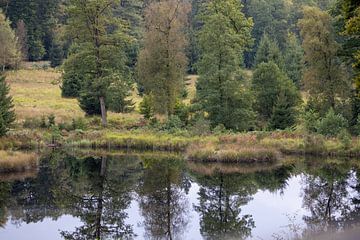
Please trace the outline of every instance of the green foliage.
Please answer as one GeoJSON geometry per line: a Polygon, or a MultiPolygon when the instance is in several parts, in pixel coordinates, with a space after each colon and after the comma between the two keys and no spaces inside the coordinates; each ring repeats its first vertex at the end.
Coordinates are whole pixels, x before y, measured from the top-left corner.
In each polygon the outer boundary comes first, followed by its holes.
{"type": "Polygon", "coordinates": [[[284,91],[281,91],[275,104],[273,110],[269,124],[270,129],[279,129],[283,130],[294,125],[295,123],[297,112],[294,105],[291,104],[293,100],[289,99],[290,96],[284,91]]]}
{"type": "Polygon", "coordinates": [[[178,116],[183,123],[187,124],[189,120],[190,111],[188,106],[184,103],[182,101],[178,100],[175,106],[174,111],[174,115],[178,116]]]}
{"type": "Polygon", "coordinates": [[[162,130],[169,131],[173,132],[181,129],[184,128],[185,125],[178,116],[174,115],[173,115],[171,116],[170,116],[162,127],[162,130]]]}
{"type": "Polygon", "coordinates": [[[337,137],[340,141],[344,149],[347,150],[351,147],[352,140],[351,136],[347,130],[346,129],[342,129],[337,136],[337,137]]]}
{"type": "Polygon", "coordinates": [[[261,63],[267,63],[271,61],[277,64],[280,69],[282,69],[284,65],[284,60],[281,52],[276,41],[271,40],[267,34],[264,34],[260,42],[256,53],[255,60],[255,64],[257,65],[261,63]]]}
{"type": "MultiPolygon", "coordinates": [[[[80,91],[78,91],[78,96],[80,107],[89,115],[102,115],[102,123],[105,127],[107,123],[106,113],[109,103],[106,98],[109,87],[114,85],[118,81],[124,81],[128,82],[130,78],[127,56],[125,50],[132,40],[127,33],[123,23],[114,18],[113,8],[118,1],[101,0],[97,1],[92,1],[84,5],[82,0],[71,0],[68,10],[69,18],[67,29],[67,33],[73,37],[76,45],[76,51],[73,51],[69,59],[68,68],[65,67],[65,77],[68,73],[70,78],[66,78],[71,84],[68,85],[80,86],[80,91]],[[71,80],[72,76],[76,76],[76,80],[71,80]],[[89,22],[88,19],[95,19],[89,22]]],[[[117,102],[120,96],[125,96],[120,94],[116,96],[117,102]]],[[[120,105],[126,102],[121,100],[120,105]]],[[[121,109],[125,109],[122,105],[121,109]]],[[[120,84],[124,86],[127,84],[120,84]]]]}
{"type": "Polygon", "coordinates": [[[62,65],[64,57],[64,54],[62,46],[58,43],[57,42],[53,42],[51,48],[50,47],[49,59],[51,63],[50,62],[50,66],[54,68],[54,67],[58,67],[58,66],[62,65]]]}
{"type": "Polygon", "coordinates": [[[195,135],[206,135],[210,133],[211,132],[210,129],[211,122],[209,120],[205,119],[205,117],[201,115],[197,115],[193,118],[192,118],[188,128],[191,133],[195,135]]]}
{"type": "Polygon", "coordinates": [[[9,96],[9,87],[5,81],[5,77],[1,76],[0,77],[0,136],[5,136],[12,124],[15,120],[15,114],[13,108],[13,101],[11,96],[9,96]]]}
{"type": "Polygon", "coordinates": [[[48,126],[51,127],[55,125],[55,115],[54,114],[50,114],[48,117],[48,126]]]}
{"type": "Polygon", "coordinates": [[[129,112],[133,110],[134,108],[133,103],[131,99],[129,99],[131,88],[131,86],[132,82],[127,79],[122,80],[119,75],[119,77],[117,81],[114,80],[109,87],[107,91],[107,95],[106,99],[109,109],[110,110],[114,112],[119,113],[129,112]]]}
{"type": "Polygon", "coordinates": [[[303,75],[304,62],[303,61],[303,51],[300,45],[298,40],[294,34],[289,34],[287,45],[284,56],[285,68],[284,67],[285,72],[287,75],[294,83],[298,88],[300,88],[301,82],[303,75]]]}
{"type": "Polygon", "coordinates": [[[303,116],[304,126],[307,131],[311,133],[314,132],[318,131],[317,130],[318,123],[320,118],[319,114],[315,111],[311,109],[307,111],[306,111],[303,116]]]}
{"type": "Polygon", "coordinates": [[[348,98],[351,88],[350,83],[345,70],[338,57],[339,44],[336,42],[334,30],[331,17],[327,12],[322,11],[318,8],[314,7],[304,7],[303,14],[303,18],[299,20],[298,26],[299,26],[302,39],[302,46],[304,50],[304,60],[306,63],[306,67],[304,71],[304,85],[309,92],[312,98],[320,103],[319,105],[327,111],[330,107],[335,109],[338,101],[346,100],[348,98]]]}
{"type": "Polygon", "coordinates": [[[44,58],[48,58],[52,44],[53,35],[56,28],[56,17],[59,13],[59,8],[60,0],[32,0],[30,1],[16,0],[10,1],[0,1],[0,8],[6,9],[6,14],[12,23],[12,27],[15,28],[17,21],[23,20],[26,27],[27,36],[28,54],[29,60],[34,61],[40,60],[44,58]]]}
{"type": "Polygon", "coordinates": [[[13,68],[17,66],[21,59],[21,53],[19,49],[18,48],[17,38],[15,35],[14,31],[13,31],[10,26],[10,22],[5,18],[0,8],[0,57],[0,64],[1,68],[0,71],[4,71],[6,67],[11,67],[13,68]]]}
{"type": "Polygon", "coordinates": [[[144,93],[153,95],[153,108],[156,113],[169,115],[173,114],[177,99],[180,97],[184,81],[184,77],[187,65],[185,49],[187,44],[187,39],[184,33],[190,7],[187,1],[178,1],[171,0],[167,1],[153,1],[148,4],[145,10],[145,20],[146,30],[144,35],[143,46],[139,54],[137,68],[140,85],[144,87],[144,93]]]}
{"type": "Polygon", "coordinates": [[[255,54],[255,52],[258,48],[261,39],[265,33],[272,39],[278,43],[281,51],[285,50],[288,31],[290,27],[289,22],[289,17],[290,10],[288,7],[287,1],[281,0],[251,0],[247,1],[242,1],[247,4],[246,7],[247,14],[252,17],[254,22],[254,26],[252,31],[252,35],[255,40],[255,44],[253,50],[247,54],[246,65],[250,67],[253,66],[255,54]]]}
{"type": "Polygon", "coordinates": [[[233,0],[213,0],[204,5],[202,18],[203,24],[202,28],[199,32],[199,44],[201,52],[200,58],[197,67],[200,76],[197,83],[197,100],[202,110],[208,114],[208,118],[214,127],[221,123],[227,128],[235,129],[240,131],[249,129],[254,118],[254,114],[252,110],[252,96],[239,75],[241,75],[240,69],[243,52],[252,42],[250,33],[252,25],[251,19],[246,18],[242,11],[243,6],[239,1],[233,0]]]}
{"type": "Polygon", "coordinates": [[[145,95],[142,100],[139,107],[140,108],[140,112],[143,116],[144,114],[145,119],[150,119],[154,117],[154,111],[152,101],[152,95],[145,95]]]}
{"type": "MultiPolygon", "coordinates": [[[[258,65],[254,72],[253,76],[252,87],[255,94],[256,100],[255,108],[258,112],[261,121],[265,121],[266,122],[270,120],[274,112],[278,115],[273,119],[273,124],[277,125],[281,122],[285,121],[285,119],[280,120],[280,115],[284,113],[280,112],[285,110],[289,118],[287,122],[289,123],[294,121],[295,115],[295,108],[298,104],[300,99],[299,93],[294,85],[279,68],[274,62],[270,62],[268,63],[262,63],[258,65]],[[284,96],[280,99],[281,101],[278,102],[279,96],[282,91],[284,96]],[[280,105],[276,106],[277,101],[280,105]],[[279,120],[274,120],[277,118],[279,120]]],[[[287,124],[281,124],[283,126],[287,124]]]]}
{"type": "Polygon", "coordinates": [[[337,136],[340,132],[348,127],[348,123],[346,119],[340,114],[336,114],[332,108],[331,108],[326,115],[326,116],[319,121],[317,128],[318,133],[322,134],[326,136],[337,136]]]}

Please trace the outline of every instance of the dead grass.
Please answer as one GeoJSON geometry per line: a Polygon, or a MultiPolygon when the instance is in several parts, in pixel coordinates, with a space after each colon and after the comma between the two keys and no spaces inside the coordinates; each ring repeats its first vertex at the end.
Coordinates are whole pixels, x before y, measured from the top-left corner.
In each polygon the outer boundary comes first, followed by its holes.
{"type": "Polygon", "coordinates": [[[231,174],[236,173],[246,174],[251,173],[268,170],[274,169],[281,165],[281,164],[235,164],[213,163],[206,163],[192,162],[188,162],[187,167],[193,172],[199,173],[199,174],[211,176],[215,173],[231,174]]]}
{"type": "Polygon", "coordinates": [[[15,152],[0,151],[0,172],[14,172],[25,171],[31,169],[33,169],[37,167],[39,163],[37,155],[33,153],[15,152]]]}
{"type": "Polygon", "coordinates": [[[79,107],[76,99],[66,99],[61,97],[61,90],[59,86],[60,73],[53,70],[20,70],[18,71],[12,71],[7,73],[7,81],[10,85],[11,90],[10,93],[13,97],[18,121],[21,122],[26,118],[39,118],[43,116],[47,116],[51,114],[55,115],[58,121],[68,121],[75,117],[81,117],[85,115],[79,107]]]}
{"type": "Polygon", "coordinates": [[[192,144],[187,150],[186,154],[188,159],[192,161],[209,162],[234,163],[242,163],[265,162],[272,162],[278,160],[280,157],[280,152],[274,148],[261,146],[262,145],[240,144],[236,142],[230,143],[215,143],[211,142],[204,144],[192,144]]]}

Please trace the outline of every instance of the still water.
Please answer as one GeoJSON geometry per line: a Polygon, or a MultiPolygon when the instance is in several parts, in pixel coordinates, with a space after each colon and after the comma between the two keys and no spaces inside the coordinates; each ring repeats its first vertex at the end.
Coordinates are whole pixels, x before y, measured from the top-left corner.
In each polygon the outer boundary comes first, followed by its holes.
{"type": "Polygon", "coordinates": [[[295,237],[332,231],[336,232],[352,228],[360,223],[360,172],[356,164],[346,161],[310,159],[297,160],[275,165],[249,166],[241,166],[187,163],[180,155],[159,153],[91,153],[56,151],[41,156],[41,164],[38,170],[16,175],[0,175],[0,239],[4,240],[109,239],[262,239],[291,239],[295,237]]]}

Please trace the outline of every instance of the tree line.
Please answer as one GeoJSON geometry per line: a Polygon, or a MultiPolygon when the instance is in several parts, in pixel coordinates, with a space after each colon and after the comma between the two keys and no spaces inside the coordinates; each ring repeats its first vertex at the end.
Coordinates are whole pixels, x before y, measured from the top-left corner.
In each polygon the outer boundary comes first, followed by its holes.
{"type": "Polygon", "coordinates": [[[333,116],[333,120],[345,118],[351,131],[355,131],[360,121],[359,77],[360,65],[359,41],[360,11],[359,3],[354,0],[205,0],[121,0],[66,0],[48,1],[44,0],[20,1],[4,1],[0,3],[3,13],[0,36],[8,36],[1,41],[9,45],[4,50],[2,68],[17,67],[14,59],[41,60],[51,60],[52,66],[61,66],[63,72],[62,97],[78,97],[80,107],[89,115],[102,115],[102,125],[107,125],[107,111],[124,112],[133,110],[133,102],[128,98],[135,83],[143,99],[139,109],[146,118],[153,119],[159,114],[172,118],[177,118],[185,124],[202,119],[209,121],[212,127],[222,126],[227,129],[242,131],[261,129],[284,129],[292,127],[299,121],[305,121],[309,129],[319,129],[318,124],[323,118],[333,116]],[[187,97],[185,76],[190,73],[198,75],[195,97],[190,104],[184,104],[183,99],[187,97]]]}

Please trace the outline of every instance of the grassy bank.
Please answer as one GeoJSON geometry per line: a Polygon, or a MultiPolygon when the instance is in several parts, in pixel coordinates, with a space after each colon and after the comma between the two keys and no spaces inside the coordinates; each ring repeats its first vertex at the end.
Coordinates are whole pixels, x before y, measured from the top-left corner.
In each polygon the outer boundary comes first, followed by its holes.
{"type": "Polygon", "coordinates": [[[12,152],[4,151],[0,151],[0,172],[3,172],[7,173],[12,172],[17,172],[29,170],[36,168],[38,165],[38,157],[34,153],[12,152]]]}
{"type": "MultiPolygon", "coordinates": [[[[56,145],[63,147],[101,149],[129,149],[159,151],[179,151],[184,152],[189,160],[200,162],[220,162],[235,163],[246,162],[257,163],[272,162],[280,159],[285,155],[302,155],[348,157],[360,157],[360,139],[355,137],[345,142],[335,138],[326,138],[321,136],[309,135],[299,132],[266,132],[234,133],[214,133],[197,129],[196,133],[191,130],[181,129],[164,130],[161,126],[153,126],[136,111],[129,113],[108,113],[108,126],[105,130],[101,126],[99,117],[86,117],[79,107],[76,99],[61,98],[61,91],[59,86],[61,74],[53,69],[44,70],[27,68],[22,70],[7,72],[7,80],[10,85],[18,121],[6,137],[0,138],[0,149],[12,149],[17,150],[43,148],[56,145]],[[52,114],[55,118],[55,123],[58,128],[57,132],[50,126],[44,126],[52,114]]],[[[187,83],[188,97],[184,102],[189,102],[195,95],[196,76],[189,76],[187,83]]],[[[134,92],[136,107],[141,100],[139,96],[134,92]]]]}

